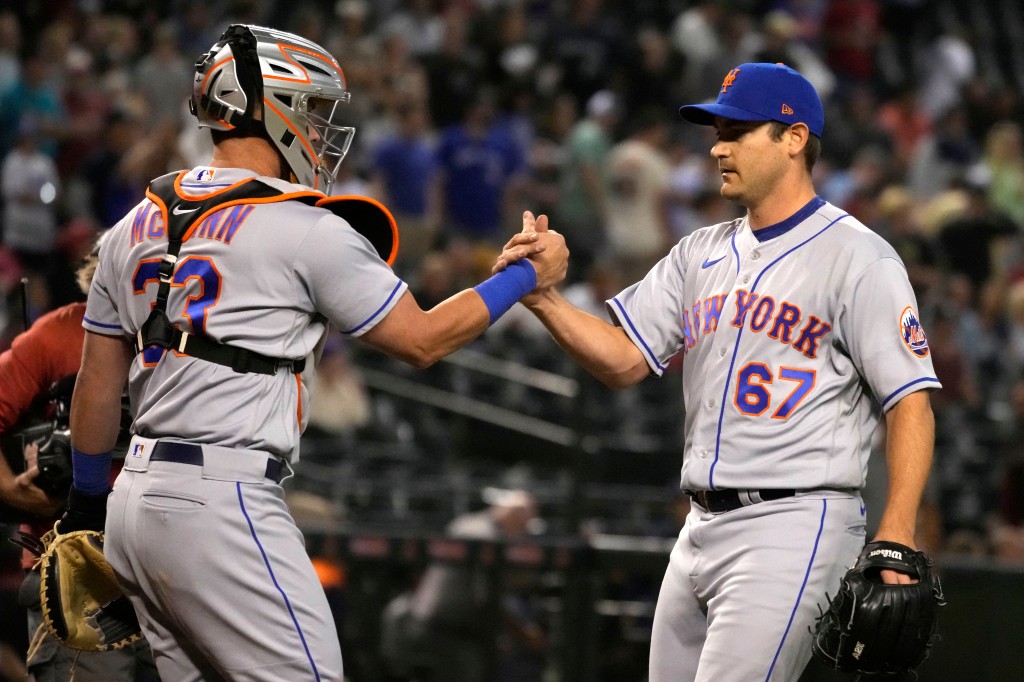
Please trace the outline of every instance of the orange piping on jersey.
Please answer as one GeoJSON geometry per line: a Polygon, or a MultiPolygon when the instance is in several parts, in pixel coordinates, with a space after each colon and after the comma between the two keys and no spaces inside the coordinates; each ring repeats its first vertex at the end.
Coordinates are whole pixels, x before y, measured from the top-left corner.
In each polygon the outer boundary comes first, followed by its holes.
{"type": "Polygon", "coordinates": [[[280,110],[276,108],[271,101],[264,97],[264,104],[272,110],[282,119],[286,125],[302,143],[309,153],[311,160],[319,161],[318,155],[314,151],[307,138],[309,134],[300,133],[286,116],[283,115],[280,110]]]}
{"type": "Polygon", "coordinates": [[[147,186],[147,189],[145,193],[148,199],[154,203],[163,214],[165,222],[165,225],[169,225],[168,219],[169,213],[166,205],[160,197],[152,193],[147,186]]]}
{"type": "Polygon", "coordinates": [[[786,301],[782,301],[779,311],[775,314],[773,323],[771,329],[767,332],[768,337],[778,340],[788,345],[792,342],[793,328],[802,320],[802,312],[801,308],[786,301]],[[785,315],[788,313],[795,313],[795,318],[791,315],[785,315]]]}
{"type": "MultiPolygon", "coordinates": [[[[753,375],[758,377],[759,381],[750,383],[763,388],[774,383],[774,377],[764,363],[752,361],[742,367],[737,374],[738,375],[751,366],[759,366],[765,369],[768,373],[770,378],[766,380],[759,375],[753,375]]],[[[766,402],[765,406],[759,411],[755,412],[745,410],[740,404],[739,386],[738,382],[734,394],[733,403],[743,416],[752,417],[757,417],[764,413],[770,406],[770,400],[766,402]]],[[[743,401],[747,408],[751,408],[754,406],[745,399],[743,401]]]]}
{"type": "Polygon", "coordinates": [[[302,428],[302,415],[301,392],[301,373],[295,373],[295,377],[297,385],[297,421],[300,432],[302,428]]]}
{"type": "MultiPolygon", "coordinates": [[[[205,293],[206,284],[199,275],[192,275],[188,276],[185,280],[179,283],[172,280],[169,287],[176,288],[186,288],[190,280],[198,279],[200,283],[200,293],[197,295],[191,295],[187,297],[186,302],[182,311],[182,315],[188,319],[193,333],[195,333],[197,326],[192,318],[188,313],[189,304],[193,301],[199,300],[205,293]]],[[[207,261],[216,275],[219,283],[223,280],[212,259],[208,257],[195,255],[190,255],[182,259],[182,263],[190,259],[197,261],[207,261]]],[[[205,308],[208,309],[214,307],[219,303],[219,298],[222,290],[218,288],[214,301],[205,308]]],[[[205,331],[205,326],[204,324],[202,334],[208,335],[205,331]]]]}
{"type": "MultiPolygon", "coordinates": [[[[153,277],[146,280],[141,283],[141,288],[137,288],[135,285],[135,280],[143,264],[150,263],[159,263],[163,260],[160,258],[152,258],[148,259],[143,259],[138,262],[132,276],[131,280],[133,284],[133,295],[144,295],[146,286],[151,282],[159,282],[159,277],[153,277]]],[[[155,306],[155,301],[150,304],[155,306]]]]}
{"type": "MultiPolygon", "coordinates": [[[[811,371],[813,377],[811,383],[811,387],[807,389],[798,401],[790,408],[789,413],[785,416],[778,416],[778,412],[790,400],[788,395],[780,407],[772,414],[771,419],[787,420],[813,390],[816,384],[817,371],[785,366],[779,367],[779,376],[780,380],[787,381],[782,376],[782,371],[787,369],[802,372],[811,371]]],[[[799,384],[789,395],[791,396],[794,392],[800,388],[799,384]]]]}
{"type": "Polygon", "coordinates": [[[765,329],[775,316],[776,314],[775,308],[776,304],[775,300],[772,296],[765,294],[759,299],[756,306],[752,306],[750,324],[750,328],[753,332],[758,333],[765,329]],[[770,302],[767,311],[761,312],[766,302],[770,302]],[[758,316],[760,315],[762,321],[758,325],[758,316]]]}
{"type": "Polygon", "coordinates": [[[226,202],[219,204],[208,210],[196,218],[182,237],[183,242],[191,238],[198,227],[208,217],[214,213],[232,206],[250,204],[265,204],[276,203],[305,196],[316,197],[323,196],[318,192],[296,192],[278,195],[274,197],[258,198],[244,198],[226,202]]]}
{"type": "MultiPolygon", "coordinates": [[[[214,190],[204,194],[190,194],[181,188],[181,180],[191,171],[182,171],[175,180],[174,187],[176,193],[180,198],[191,201],[201,201],[236,188],[248,182],[255,180],[257,178],[247,178],[223,188],[214,190]]],[[[300,191],[296,192],[284,193],[275,197],[243,200],[246,203],[260,203],[277,201],[305,196],[318,197],[324,197],[323,192],[311,191],[300,191]]],[[[236,200],[221,205],[226,206],[240,203],[236,200]]]]}
{"type": "Polygon", "coordinates": [[[182,179],[191,171],[183,171],[175,178],[174,187],[175,192],[180,198],[191,201],[201,201],[219,194],[230,191],[253,180],[255,178],[247,178],[222,188],[214,190],[205,194],[190,194],[181,188],[182,179]]]}
{"type": "MultiPolygon", "coordinates": [[[[205,330],[205,324],[202,332],[196,332],[196,323],[188,312],[189,304],[193,301],[199,300],[205,293],[205,283],[199,275],[191,275],[179,283],[171,281],[170,288],[187,288],[189,280],[199,279],[201,290],[200,295],[188,296],[181,314],[188,319],[191,330],[188,334],[209,336],[205,330]]],[[[207,261],[217,276],[218,282],[223,282],[222,278],[212,259],[204,256],[190,255],[181,260],[182,264],[190,259],[207,261]]],[[[178,358],[196,357],[186,353],[180,352],[176,347],[168,349],[178,358]]],[[[222,289],[218,288],[216,296],[213,301],[204,310],[209,310],[218,304],[222,289]]],[[[155,307],[155,300],[150,304],[155,307]]]]}
{"type": "MultiPolygon", "coordinates": [[[[293,78],[284,76],[266,74],[263,78],[292,82],[307,83],[311,82],[307,69],[293,59],[288,53],[284,45],[278,43],[277,46],[285,59],[301,70],[306,79],[293,78]]],[[[343,83],[343,87],[347,88],[347,81],[343,72],[337,64],[331,61],[324,59],[321,55],[309,50],[295,46],[287,46],[287,50],[292,50],[304,53],[329,66],[338,73],[343,83]]]]}
{"type": "Polygon", "coordinates": [[[389,222],[392,234],[392,245],[391,252],[386,261],[388,265],[392,265],[396,257],[398,251],[400,238],[396,220],[388,208],[380,202],[370,197],[358,195],[342,195],[326,197],[317,202],[316,206],[321,207],[329,203],[347,200],[355,200],[367,202],[379,208],[386,216],[389,222]]]}
{"type": "MultiPolygon", "coordinates": [[[[159,282],[159,277],[153,277],[148,279],[141,283],[141,288],[136,288],[135,281],[141,266],[146,263],[160,263],[163,258],[154,258],[150,259],[143,259],[138,262],[132,276],[131,280],[133,284],[133,295],[143,295],[149,283],[154,282],[159,282]]],[[[156,367],[159,363],[159,359],[155,362],[146,362],[144,353],[139,352],[137,356],[144,367],[156,367]]],[[[149,303],[151,309],[157,304],[155,299],[149,303]]]]}
{"type": "MultiPolygon", "coordinates": [[[[159,276],[149,278],[141,283],[141,289],[135,286],[138,273],[144,263],[159,263],[163,260],[157,257],[152,259],[143,259],[138,262],[132,276],[133,290],[133,295],[144,295],[147,287],[149,283],[155,282],[159,283],[159,276]]],[[[143,366],[156,366],[157,363],[147,363],[143,360],[143,366]]],[[[150,304],[150,309],[154,308],[156,304],[155,298],[150,304]]],[[[140,352],[139,356],[144,357],[140,352]]]]}

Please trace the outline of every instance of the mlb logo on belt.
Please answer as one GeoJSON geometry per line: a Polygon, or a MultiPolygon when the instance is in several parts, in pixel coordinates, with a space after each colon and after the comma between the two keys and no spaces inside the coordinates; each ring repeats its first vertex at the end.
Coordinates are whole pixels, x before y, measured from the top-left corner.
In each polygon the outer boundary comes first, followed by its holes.
{"type": "Polygon", "coordinates": [[[923,358],[929,354],[929,349],[927,340],[924,331],[914,310],[908,306],[903,311],[900,318],[901,336],[906,346],[918,357],[923,358]]]}

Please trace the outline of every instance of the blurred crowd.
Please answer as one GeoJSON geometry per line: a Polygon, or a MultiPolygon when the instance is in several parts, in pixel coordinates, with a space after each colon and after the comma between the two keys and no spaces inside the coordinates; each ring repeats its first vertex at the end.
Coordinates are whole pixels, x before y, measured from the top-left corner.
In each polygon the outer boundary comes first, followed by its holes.
{"type": "MultiPolygon", "coordinates": [[[[0,150],[2,185],[0,235],[0,349],[40,313],[79,298],[72,270],[98,234],[138,203],[150,178],[208,161],[211,146],[186,109],[194,62],[230,23],[258,23],[298,33],[331,49],[346,74],[352,98],[347,115],[359,131],[334,193],[373,195],[393,210],[402,232],[397,269],[425,308],[483,277],[526,209],[548,214],[574,254],[565,291],[576,304],[604,316],[603,301],[637,279],[678,240],[699,227],[738,217],[738,209],[720,198],[709,129],[682,124],[675,112],[680,104],[713,98],[726,71],[745,61],[787,62],[814,82],[827,108],[822,160],[814,170],[819,193],[889,239],[904,260],[917,293],[942,391],[932,397],[937,419],[936,461],[928,499],[942,549],[1024,561],[1024,14],[1015,0],[963,3],[952,0],[347,0],[171,0],[25,0],[0,11],[0,150]]],[[[339,437],[366,424],[371,410],[345,344],[332,344],[314,427],[339,437]]],[[[667,407],[678,430],[678,405],[642,388],[611,399],[599,393],[592,422],[623,437],[658,430],[667,407]]],[[[481,341],[482,349],[556,371],[567,371],[561,355],[528,315],[510,314],[481,341]]]]}

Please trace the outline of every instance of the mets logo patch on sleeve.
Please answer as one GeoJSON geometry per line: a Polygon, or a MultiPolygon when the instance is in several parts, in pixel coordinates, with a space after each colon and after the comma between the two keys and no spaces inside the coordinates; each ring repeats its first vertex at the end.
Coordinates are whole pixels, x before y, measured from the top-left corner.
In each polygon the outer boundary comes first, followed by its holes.
{"type": "Polygon", "coordinates": [[[901,315],[900,322],[901,335],[903,341],[910,351],[920,358],[926,357],[929,353],[928,343],[922,326],[913,308],[908,306],[903,311],[901,315]]]}

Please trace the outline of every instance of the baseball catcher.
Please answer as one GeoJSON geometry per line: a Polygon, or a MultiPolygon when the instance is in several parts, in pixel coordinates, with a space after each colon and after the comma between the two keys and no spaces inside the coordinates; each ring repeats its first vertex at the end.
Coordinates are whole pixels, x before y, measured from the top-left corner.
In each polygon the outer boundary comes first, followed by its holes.
{"type": "Polygon", "coordinates": [[[856,564],[842,579],[838,594],[828,602],[828,607],[818,619],[814,630],[813,654],[831,669],[868,675],[902,674],[915,669],[926,657],[931,646],[938,638],[936,632],[938,608],[945,603],[939,579],[931,571],[931,562],[924,553],[894,542],[869,542],[863,549],[856,564]],[[910,584],[883,584],[880,573],[884,568],[911,575],[918,582],[910,584]]]}

